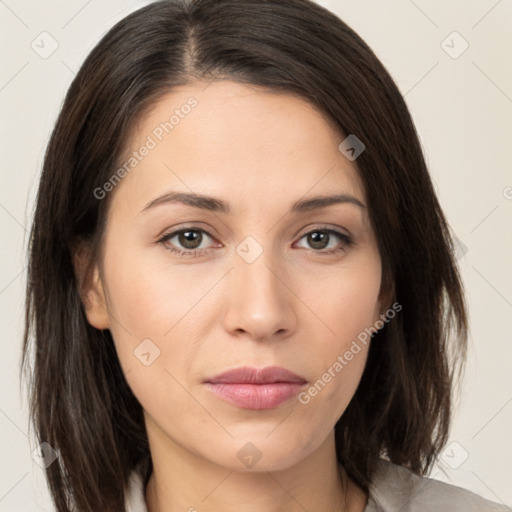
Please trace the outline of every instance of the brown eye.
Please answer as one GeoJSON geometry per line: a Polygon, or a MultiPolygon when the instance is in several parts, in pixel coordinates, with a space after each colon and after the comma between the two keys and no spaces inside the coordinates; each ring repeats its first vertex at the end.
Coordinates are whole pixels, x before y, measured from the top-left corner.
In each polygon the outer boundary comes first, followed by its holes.
{"type": "Polygon", "coordinates": [[[179,243],[183,245],[184,248],[189,249],[196,249],[201,242],[203,237],[200,231],[196,230],[190,230],[188,231],[184,231],[178,234],[178,239],[179,243]]]}
{"type": "Polygon", "coordinates": [[[204,240],[207,238],[213,239],[212,235],[203,229],[197,228],[185,228],[168,234],[161,238],[158,242],[164,245],[164,247],[172,252],[176,252],[183,256],[188,255],[197,256],[208,251],[212,247],[200,247],[204,240]],[[175,240],[171,243],[174,238],[175,240]]]}
{"type": "Polygon", "coordinates": [[[329,241],[331,235],[327,233],[323,232],[316,231],[308,234],[307,237],[308,242],[314,249],[325,249],[326,245],[329,241]]]}
{"type": "Polygon", "coordinates": [[[352,241],[349,236],[330,229],[317,229],[305,234],[301,239],[306,239],[307,245],[315,251],[324,254],[331,254],[340,250],[343,250],[352,245],[352,241]],[[334,244],[329,245],[334,239],[334,244]],[[326,248],[333,249],[326,251],[326,248]],[[336,245],[336,238],[338,242],[336,245]]]}

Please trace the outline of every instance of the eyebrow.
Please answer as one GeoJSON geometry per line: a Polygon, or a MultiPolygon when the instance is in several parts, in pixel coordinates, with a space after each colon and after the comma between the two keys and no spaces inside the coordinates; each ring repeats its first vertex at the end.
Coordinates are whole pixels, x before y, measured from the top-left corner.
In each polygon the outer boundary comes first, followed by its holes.
{"type": "MultiPolygon", "coordinates": [[[[177,192],[171,191],[149,202],[143,209],[141,213],[160,205],[177,202],[196,208],[226,214],[230,213],[230,208],[229,204],[219,199],[210,196],[193,193],[177,192]]],[[[327,196],[318,196],[306,199],[299,200],[294,203],[290,211],[292,213],[301,213],[327,207],[334,204],[339,204],[348,203],[364,209],[367,207],[358,199],[350,194],[338,194],[327,196]]]]}

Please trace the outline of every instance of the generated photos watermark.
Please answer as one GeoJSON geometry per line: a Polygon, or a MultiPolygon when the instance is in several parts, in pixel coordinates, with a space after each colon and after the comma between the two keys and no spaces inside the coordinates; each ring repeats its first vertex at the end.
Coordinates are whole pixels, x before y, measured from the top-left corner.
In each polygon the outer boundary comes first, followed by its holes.
{"type": "Polygon", "coordinates": [[[345,351],[343,355],[338,355],[336,360],[307,390],[303,391],[298,394],[298,400],[301,404],[305,405],[309,403],[313,397],[317,396],[336,375],[340,373],[349,363],[362,349],[361,344],[365,346],[367,345],[372,335],[376,333],[383,328],[385,324],[392,320],[402,309],[402,305],[396,302],[383,314],[381,314],[379,320],[376,321],[373,326],[366,328],[358,334],[357,338],[353,340],[349,349],[345,351]]]}
{"type": "Polygon", "coordinates": [[[132,154],[102,186],[94,189],[93,194],[97,200],[102,200],[108,193],[113,190],[117,184],[141,162],[163,139],[167,135],[179,125],[182,120],[186,118],[199,103],[196,98],[190,97],[185,104],[175,110],[168,120],[164,121],[154,128],[143,144],[132,154]]]}

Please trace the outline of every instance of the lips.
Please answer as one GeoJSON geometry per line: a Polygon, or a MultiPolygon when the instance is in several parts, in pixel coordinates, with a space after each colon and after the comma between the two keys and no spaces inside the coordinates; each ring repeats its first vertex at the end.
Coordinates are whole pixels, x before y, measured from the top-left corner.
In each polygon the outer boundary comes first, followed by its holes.
{"type": "Polygon", "coordinates": [[[304,378],[284,368],[274,366],[261,369],[248,367],[237,368],[220,374],[214,377],[205,380],[206,388],[220,398],[239,408],[257,410],[274,408],[287,401],[298,393],[307,382],[304,378]]]}
{"type": "Polygon", "coordinates": [[[303,384],[307,382],[304,378],[287,369],[276,366],[271,366],[260,369],[249,367],[242,367],[233,369],[222,373],[212,378],[207,379],[206,382],[217,384],[223,383],[230,384],[238,383],[239,384],[268,384],[281,382],[282,383],[301,383],[303,384]]]}

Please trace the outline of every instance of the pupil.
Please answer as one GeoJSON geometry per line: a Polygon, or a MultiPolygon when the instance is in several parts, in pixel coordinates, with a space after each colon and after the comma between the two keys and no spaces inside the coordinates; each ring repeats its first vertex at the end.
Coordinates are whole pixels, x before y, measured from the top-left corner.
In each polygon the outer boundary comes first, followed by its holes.
{"type": "Polygon", "coordinates": [[[313,232],[315,233],[310,234],[311,245],[315,248],[324,248],[325,244],[325,240],[326,240],[328,235],[325,233],[317,232],[313,232]]]}
{"type": "Polygon", "coordinates": [[[180,234],[180,243],[188,249],[193,249],[200,245],[202,235],[196,231],[187,231],[180,234]],[[197,244],[198,239],[199,239],[199,243],[197,244]]]}

